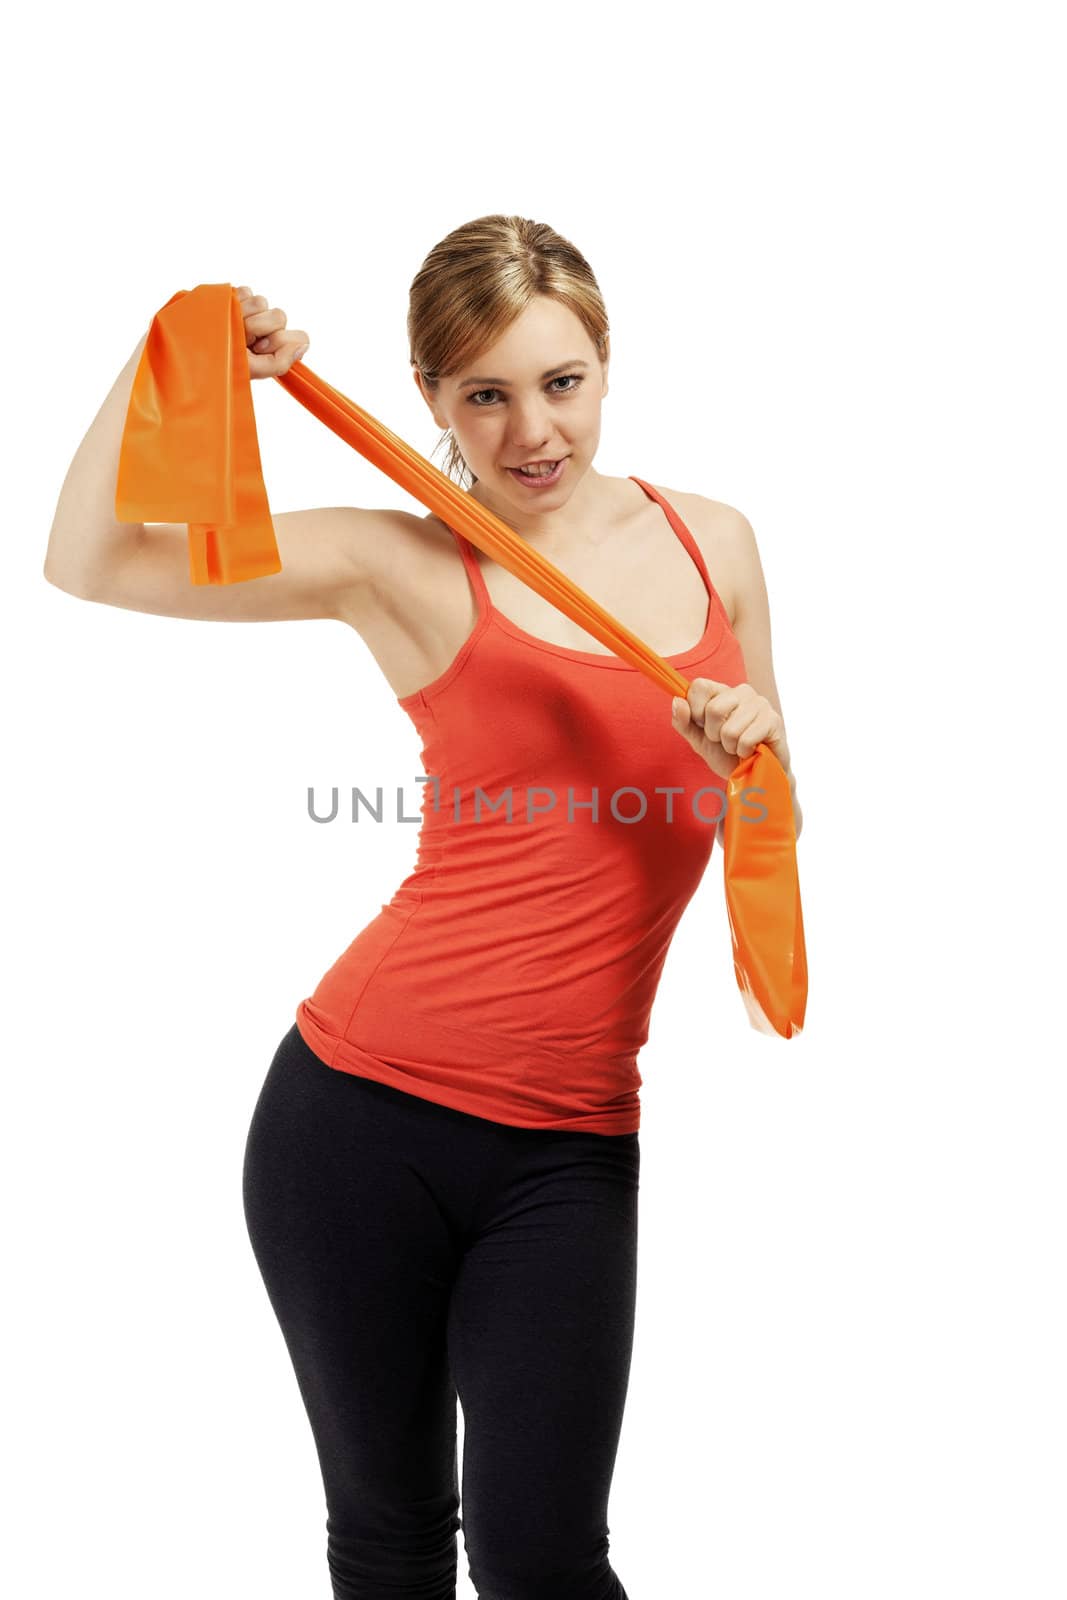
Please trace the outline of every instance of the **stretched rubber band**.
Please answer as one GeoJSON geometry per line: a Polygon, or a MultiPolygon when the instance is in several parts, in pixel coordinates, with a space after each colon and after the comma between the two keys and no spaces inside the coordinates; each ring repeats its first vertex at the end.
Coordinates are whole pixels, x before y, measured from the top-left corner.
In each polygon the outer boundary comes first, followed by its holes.
{"type": "MultiPolygon", "coordinates": [[[[120,451],[115,506],[119,522],[184,522],[188,527],[191,581],[196,584],[243,582],[282,571],[261,468],[243,319],[234,286],[221,282],[176,292],[154,316],[135,376],[120,451]]],[[[761,743],[729,775],[723,843],[725,893],[736,978],[753,1028],[788,1038],[802,1031],[807,999],[807,971],[791,792],[785,772],[771,747],[761,743]],[[759,793],[766,815],[758,820],[740,816],[740,805],[759,793]]],[[[446,523],[671,695],[687,697],[690,682],[507,525],[387,427],[299,361],[276,381],[317,418],[446,523]]]]}

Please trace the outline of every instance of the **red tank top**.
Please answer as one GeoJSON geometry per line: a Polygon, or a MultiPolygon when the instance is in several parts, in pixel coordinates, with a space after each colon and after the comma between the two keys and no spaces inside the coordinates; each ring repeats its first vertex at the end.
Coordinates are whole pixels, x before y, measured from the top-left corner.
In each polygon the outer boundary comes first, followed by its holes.
{"type": "MultiPolygon", "coordinates": [[[[567,649],[526,632],[494,607],[471,544],[455,534],[478,605],[474,628],[447,669],[421,691],[396,699],[422,738],[423,791],[416,867],[297,1008],[296,1024],[304,1041],[328,1065],[493,1121],[524,1127],[623,1134],[640,1129],[638,1058],[670,941],[708,863],[727,788],[672,726],[669,696],[630,663],[611,653],[567,649]]],[[[678,514],[649,483],[633,479],[658,504],[699,570],[709,595],[705,631],[693,648],[665,659],[687,675],[735,684],[746,680],[743,656],[697,544],[678,514]]]]}

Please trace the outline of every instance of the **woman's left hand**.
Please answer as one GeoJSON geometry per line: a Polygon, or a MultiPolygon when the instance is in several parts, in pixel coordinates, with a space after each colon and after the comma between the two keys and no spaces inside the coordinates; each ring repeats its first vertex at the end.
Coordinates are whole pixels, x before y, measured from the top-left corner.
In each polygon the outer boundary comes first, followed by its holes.
{"type": "Polygon", "coordinates": [[[672,703],[672,724],[716,775],[728,779],[735,767],[761,743],[766,743],[778,759],[787,774],[790,770],[790,759],[782,716],[768,700],[747,683],[733,686],[702,678],[690,681],[687,698],[675,697],[672,703]]]}

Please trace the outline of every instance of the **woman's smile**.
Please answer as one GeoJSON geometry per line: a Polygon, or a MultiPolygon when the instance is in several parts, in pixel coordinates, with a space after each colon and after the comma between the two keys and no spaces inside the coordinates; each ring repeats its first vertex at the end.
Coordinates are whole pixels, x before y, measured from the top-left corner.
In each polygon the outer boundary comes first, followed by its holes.
{"type": "Polygon", "coordinates": [[[519,468],[506,468],[510,476],[516,481],[531,489],[542,489],[553,486],[558,483],[563,473],[567,457],[558,459],[549,472],[545,472],[543,465],[539,463],[535,473],[531,473],[519,468]]]}

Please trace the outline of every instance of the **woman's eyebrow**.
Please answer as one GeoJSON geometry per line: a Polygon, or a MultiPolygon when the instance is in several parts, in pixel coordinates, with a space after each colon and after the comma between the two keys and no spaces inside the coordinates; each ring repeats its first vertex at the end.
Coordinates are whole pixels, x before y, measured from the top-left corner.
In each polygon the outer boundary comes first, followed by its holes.
{"type": "MultiPolygon", "coordinates": [[[[575,368],[587,368],[590,363],[581,359],[575,359],[561,364],[541,374],[541,382],[575,368]]],[[[510,386],[507,380],[491,377],[469,377],[459,381],[455,387],[460,388],[472,383],[485,386],[506,387],[510,386]]]]}

